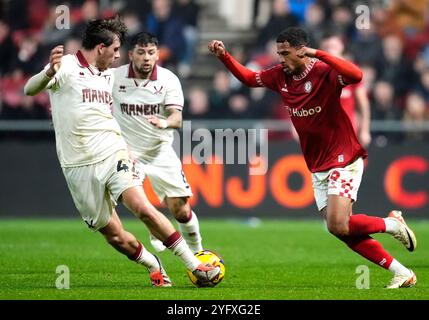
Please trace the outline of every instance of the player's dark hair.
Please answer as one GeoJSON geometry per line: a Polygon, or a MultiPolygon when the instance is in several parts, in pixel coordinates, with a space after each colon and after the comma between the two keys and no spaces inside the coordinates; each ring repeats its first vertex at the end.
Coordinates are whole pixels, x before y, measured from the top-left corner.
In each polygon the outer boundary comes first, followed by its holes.
{"type": "Polygon", "coordinates": [[[290,27],[278,34],[276,41],[278,43],[282,43],[286,41],[293,47],[298,47],[302,45],[307,45],[308,43],[308,36],[305,30],[301,28],[297,27],[290,27]]]}
{"type": "Polygon", "coordinates": [[[117,17],[112,18],[102,19],[93,20],[88,23],[87,27],[83,36],[82,45],[83,48],[89,50],[93,49],[97,45],[102,43],[106,46],[110,46],[114,42],[115,35],[118,36],[119,40],[123,43],[125,39],[127,31],[127,26],[117,17]]]}
{"type": "Polygon", "coordinates": [[[147,32],[140,32],[133,37],[130,42],[129,49],[129,50],[133,50],[136,45],[145,46],[146,46],[150,44],[155,44],[153,45],[158,46],[158,40],[156,36],[151,33],[147,32]]]}

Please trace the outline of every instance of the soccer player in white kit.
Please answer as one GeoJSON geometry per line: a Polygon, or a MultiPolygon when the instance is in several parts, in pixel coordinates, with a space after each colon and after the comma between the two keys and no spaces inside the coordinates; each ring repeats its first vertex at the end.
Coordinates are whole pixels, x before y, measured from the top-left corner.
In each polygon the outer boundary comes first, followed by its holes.
{"type": "MultiPolygon", "coordinates": [[[[182,165],[172,146],[173,140],[173,131],[182,126],[182,112],[184,101],[183,93],[180,82],[177,76],[167,69],[157,65],[159,57],[158,41],[155,36],[147,32],[141,32],[133,37],[130,44],[129,57],[130,63],[116,69],[113,93],[113,114],[119,124],[132,156],[139,164],[142,172],[147,176],[159,200],[165,204],[178,222],[179,229],[191,249],[196,252],[203,249],[197,216],[191,209],[188,198],[193,194],[182,170],[182,165]]],[[[151,243],[158,252],[166,248],[156,237],[151,236],[151,243]]]]}
{"type": "Polygon", "coordinates": [[[92,20],[88,25],[82,40],[82,49],[73,55],[63,55],[63,46],[57,46],[51,52],[49,63],[41,72],[30,79],[25,86],[24,91],[27,95],[34,95],[45,89],[49,90],[58,157],[73,200],[83,219],[92,230],[101,232],[111,246],[120,252],[148,269],[152,285],[159,287],[171,286],[171,281],[163,268],[159,259],[144,248],[134,235],[124,229],[115,210],[116,205],[119,200],[138,217],[156,237],[160,239],[201,281],[209,281],[218,276],[220,270],[200,263],[181,236],[166,217],[151,205],[141,187],[141,180],[128,151],[119,126],[111,114],[113,74],[109,68],[113,61],[119,58],[119,49],[126,32],[126,26],[118,18],[92,20]]]}

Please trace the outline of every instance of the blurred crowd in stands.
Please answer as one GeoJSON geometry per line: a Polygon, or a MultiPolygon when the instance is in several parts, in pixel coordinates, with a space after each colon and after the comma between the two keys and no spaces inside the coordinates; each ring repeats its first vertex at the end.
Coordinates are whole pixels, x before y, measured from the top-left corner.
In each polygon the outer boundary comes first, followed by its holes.
{"type": "MultiPolygon", "coordinates": [[[[22,88],[29,76],[40,71],[47,62],[50,49],[58,43],[65,43],[66,53],[74,53],[79,48],[82,33],[87,21],[97,17],[104,17],[120,14],[129,29],[129,37],[142,30],[152,31],[160,40],[160,64],[173,69],[183,81],[186,95],[185,119],[287,119],[288,115],[277,94],[263,88],[250,89],[243,86],[222,67],[213,74],[212,83],[208,88],[192,83],[192,68],[201,68],[195,62],[200,30],[199,26],[202,4],[197,0],[73,0],[65,1],[43,0],[0,0],[0,119],[40,119],[49,118],[49,102],[46,93],[31,98],[24,95],[22,88]],[[55,10],[59,4],[67,4],[70,9],[71,28],[59,30],[56,26],[58,14],[55,10]]],[[[227,48],[235,58],[253,70],[271,67],[277,63],[275,39],[279,32],[290,26],[302,26],[309,32],[311,47],[318,47],[325,34],[334,31],[342,37],[346,50],[345,55],[361,67],[364,72],[364,83],[371,106],[371,120],[400,120],[414,124],[429,119],[429,0],[354,1],[328,0],[272,0],[269,20],[263,25],[257,25],[259,0],[254,0],[254,19],[250,31],[256,36],[252,47],[245,47],[239,43],[227,48]],[[369,7],[369,28],[356,28],[356,19],[366,11],[356,12],[356,7],[363,3],[369,7]]],[[[418,140],[426,139],[428,134],[423,132],[413,132],[405,135],[418,140]]],[[[397,133],[378,132],[392,140],[401,140],[405,136],[397,133]]],[[[118,64],[127,63],[126,48],[118,64]]]]}

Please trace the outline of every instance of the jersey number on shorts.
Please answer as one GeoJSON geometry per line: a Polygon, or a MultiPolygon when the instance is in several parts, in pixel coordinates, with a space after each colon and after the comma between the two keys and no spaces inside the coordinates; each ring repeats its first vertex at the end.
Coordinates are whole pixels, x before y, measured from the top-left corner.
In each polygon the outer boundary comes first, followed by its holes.
{"type": "Polygon", "coordinates": [[[129,166],[122,160],[119,160],[117,164],[117,172],[121,172],[119,171],[124,170],[126,172],[130,171],[129,170],[129,166]]]}

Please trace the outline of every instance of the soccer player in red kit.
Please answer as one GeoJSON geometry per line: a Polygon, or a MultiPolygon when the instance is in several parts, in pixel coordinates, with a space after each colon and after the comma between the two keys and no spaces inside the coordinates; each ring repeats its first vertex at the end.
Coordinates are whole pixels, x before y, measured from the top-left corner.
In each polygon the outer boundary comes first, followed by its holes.
{"type": "Polygon", "coordinates": [[[359,142],[350,120],[341,106],[340,101],[341,91],[346,85],[361,82],[362,72],[357,66],[345,60],[333,56],[323,51],[307,47],[308,38],[306,33],[302,28],[291,27],[280,33],[277,39],[277,51],[280,63],[272,68],[256,72],[250,70],[241,65],[229,54],[221,41],[215,39],[209,43],[209,48],[238,79],[249,87],[266,87],[279,93],[290,115],[294,126],[298,134],[305,161],[312,175],[314,193],[318,209],[326,220],[328,230],[360,255],[380,266],[393,272],[394,276],[387,288],[411,287],[416,284],[416,277],[413,271],[405,267],[384,250],[379,242],[369,236],[374,233],[390,233],[410,251],[414,251],[417,244],[413,231],[407,226],[400,211],[391,211],[386,219],[362,214],[352,214],[352,205],[356,200],[363,170],[363,159],[368,155],[359,142]]]}

